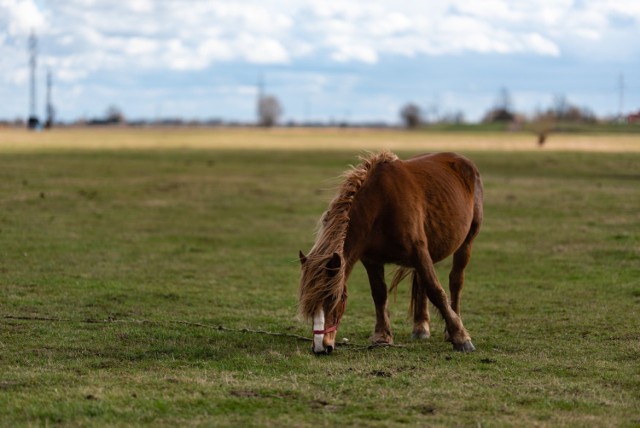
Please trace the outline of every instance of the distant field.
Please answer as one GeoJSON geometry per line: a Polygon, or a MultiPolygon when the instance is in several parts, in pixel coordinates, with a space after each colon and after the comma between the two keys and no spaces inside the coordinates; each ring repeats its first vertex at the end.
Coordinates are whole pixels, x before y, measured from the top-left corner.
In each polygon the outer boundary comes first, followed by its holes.
{"type": "MultiPolygon", "coordinates": [[[[0,129],[0,152],[14,151],[32,151],[58,149],[98,150],[125,149],[174,149],[178,148],[201,149],[334,150],[373,150],[382,148],[411,151],[432,150],[497,150],[520,151],[538,150],[537,137],[531,133],[483,132],[408,132],[401,130],[339,129],[297,129],[278,128],[269,130],[244,128],[61,128],[46,132],[35,133],[20,129],[0,129]]],[[[640,134],[575,134],[550,134],[544,147],[545,151],[575,151],[640,152],[640,134]]]]}
{"type": "MultiPolygon", "coordinates": [[[[0,130],[0,426],[627,426],[640,426],[640,158],[638,137],[598,136],[553,136],[541,151],[532,136],[410,133],[355,130],[121,130],[55,130],[50,133],[0,130]],[[356,269],[350,282],[348,308],[338,333],[352,344],[340,347],[329,357],[312,356],[309,343],[290,336],[273,336],[240,330],[248,328],[308,337],[310,326],[296,320],[297,252],[311,248],[315,223],[330,199],[336,179],[363,150],[386,146],[405,156],[428,150],[460,150],[475,161],[483,174],[486,189],[485,223],[475,245],[462,300],[462,315],[478,352],[462,355],[442,340],[443,322],[435,315],[430,341],[413,342],[407,317],[408,285],[403,283],[390,309],[397,347],[367,349],[375,313],[362,267],[356,269]]],[[[444,282],[449,264],[444,261],[437,271],[444,282]]]]}

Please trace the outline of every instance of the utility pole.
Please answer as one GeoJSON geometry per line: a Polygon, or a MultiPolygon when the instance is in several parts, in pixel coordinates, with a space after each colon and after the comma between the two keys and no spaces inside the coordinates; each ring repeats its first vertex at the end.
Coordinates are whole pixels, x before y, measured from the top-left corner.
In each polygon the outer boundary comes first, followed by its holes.
{"type": "Polygon", "coordinates": [[[55,113],[53,105],[51,100],[52,80],[52,74],[50,69],[48,69],[47,72],[46,85],[47,83],[46,100],[46,107],[45,105],[46,115],[45,128],[50,129],[53,125],[54,117],[55,113]]]}
{"type": "Polygon", "coordinates": [[[37,39],[34,31],[32,30],[28,44],[29,48],[30,81],[30,109],[28,121],[28,129],[36,129],[39,124],[39,120],[37,116],[36,105],[36,79],[37,57],[37,39]]]}

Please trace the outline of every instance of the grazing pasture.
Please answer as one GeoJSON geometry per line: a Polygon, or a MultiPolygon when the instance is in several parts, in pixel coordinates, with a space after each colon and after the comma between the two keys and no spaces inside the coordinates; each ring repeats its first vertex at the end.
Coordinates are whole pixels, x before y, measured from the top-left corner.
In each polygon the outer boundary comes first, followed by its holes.
{"type": "MultiPolygon", "coordinates": [[[[0,426],[49,425],[78,426],[148,425],[293,426],[343,425],[364,426],[422,425],[637,426],[640,420],[640,136],[552,136],[543,150],[536,149],[534,136],[303,130],[121,130],[55,130],[49,134],[0,129],[0,426]],[[340,175],[364,149],[393,148],[402,158],[425,151],[456,149],[476,162],[485,184],[485,221],[475,244],[462,297],[462,317],[478,351],[470,354],[455,353],[443,338],[444,323],[433,315],[431,340],[412,341],[408,308],[410,283],[402,283],[389,308],[396,347],[369,349],[375,312],[364,270],[359,264],[349,282],[349,303],[337,337],[350,340],[328,357],[316,357],[310,351],[310,327],[295,319],[299,271],[298,250],[311,248],[316,221],[329,202],[340,175]],[[287,334],[279,336],[257,333],[256,329],[287,334]]],[[[438,275],[445,285],[451,262],[438,264],[438,275]]]]}

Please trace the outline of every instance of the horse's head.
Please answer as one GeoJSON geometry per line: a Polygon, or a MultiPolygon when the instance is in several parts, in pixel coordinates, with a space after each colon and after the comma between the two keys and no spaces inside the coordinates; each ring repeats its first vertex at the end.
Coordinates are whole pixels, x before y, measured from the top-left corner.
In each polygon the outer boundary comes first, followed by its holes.
{"type": "Polygon", "coordinates": [[[346,306],[347,295],[342,257],[335,252],[329,257],[306,256],[300,251],[301,272],[300,289],[300,312],[304,317],[313,321],[313,352],[317,354],[330,354],[335,347],[336,336],[338,327],[346,306]]]}

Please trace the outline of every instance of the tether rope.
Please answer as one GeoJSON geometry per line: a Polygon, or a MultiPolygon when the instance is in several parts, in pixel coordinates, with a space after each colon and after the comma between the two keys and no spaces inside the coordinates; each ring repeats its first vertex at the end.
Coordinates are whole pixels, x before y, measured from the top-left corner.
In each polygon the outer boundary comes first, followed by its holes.
{"type": "MultiPolygon", "coordinates": [[[[219,331],[234,333],[246,333],[291,338],[302,341],[313,342],[312,338],[291,333],[275,332],[260,329],[240,328],[233,328],[222,325],[213,325],[181,320],[177,320],[157,321],[145,319],[118,319],[114,318],[98,319],[89,318],[81,320],[77,320],[66,318],[35,316],[4,315],[2,318],[7,320],[65,322],[74,323],[99,324],[146,324],[162,326],[169,324],[179,324],[211,329],[219,331]]],[[[384,344],[358,345],[343,341],[336,341],[336,346],[343,347],[347,347],[354,350],[395,347],[396,348],[404,348],[404,345],[384,344]]]]}

